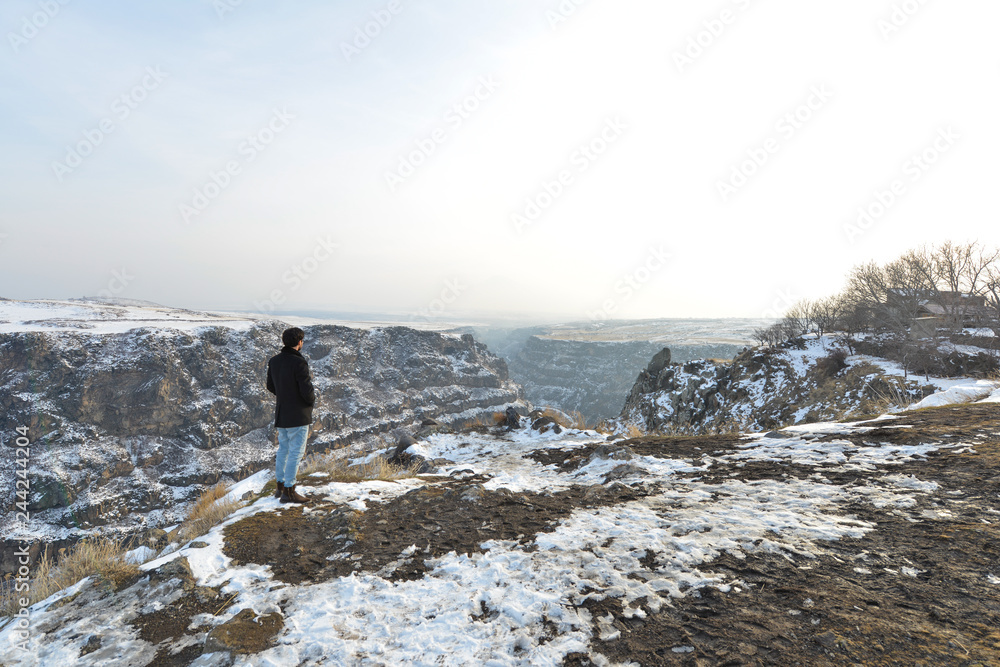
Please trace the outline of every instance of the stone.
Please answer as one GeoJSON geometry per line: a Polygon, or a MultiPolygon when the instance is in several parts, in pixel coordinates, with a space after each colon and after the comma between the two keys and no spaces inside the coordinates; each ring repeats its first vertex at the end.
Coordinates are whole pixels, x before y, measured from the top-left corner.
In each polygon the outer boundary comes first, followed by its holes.
{"type": "Polygon", "coordinates": [[[259,616],[250,609],[243,609],[231,619],[209,631],[205,644],[205,653],[225,651],[238,654],[254,654],[264,651],[272,645],[273,639],[281,630],[284,624],[282,615],[277,612],[259,616]]]}
{"type": "Polygon", "coordinates": [[[509,431],[521,428],[520,420],[521,416],[514,407],[508,407],[505,412],[503,424],[507,431],[509,431]]]}
{"type": "Polygon", "coordinates": [[[838,648],[842,641],[834,631],[828,631],[813,637],[815,642],[829,649],[833,649],[838,648]]]}
{"type": "Polygon", "coordinates": [[[144,538],[144,544],[152,549],[159,550],[167,544],[167,534],[164,530],[157,528],[152,528],[147,531],[144,538]]]}
{"type": "Polygon", "coordinates": [[[480,484],[475,484],[459,488],[457,491],[463,501],[473,503],[481,501],[486,494],[486,490],[484,486],[480,484]]]}
{"type": "Polygon", "coordinates": [[[61,482],[58,478],[46,475],[39,475],[31,483],[31,500],[28,505],[29,511],[36,512],[56,507],[68,507],[73,501],[77,494],[74,488],[61,482]]]}
{"type": "Polygon", "coordinates": [[[645,475],[646,471],[642,468],[630,463],[617,466],[605,475],[603,479],[603,484],[608,484],[609,482],[621,480],[630,476],[645,475]]]}
{"type": "Polygon", "coordinates": [[[629,446],[615,446],[607,444],[600,444],[592,452],[587,463],[593,462],[599,459],[630,460],[635,457],[635,452],[629,446]]]}
{"type": "Polygon", "coordinates": [[[558,434],[562,432],[562,427],[552,418],[548,416],[543,416],[532,422],[531,429],[539,432],[540,433],[545,433],[551,430],[558,434]]]}
{"type": "Polygon", "coordinates": [[[404,434],[398,439],[396,448],[390,460],[397,460],[404,456],[407,449],[417,443],[416,439],[408,434],[404,434]]]}
{"type": "Polygon", "coordinates": [[[657,377],[661,371],[669,365],[671,361],[671,350],[667,347],[665,347],[653,357],[646,369],[646,372],[652,377],[657,377]]]}
{"type": "Polygon", "coordinates": [[[187,558],[182,556],[174,559],[162,565],[151,572],[151,578],[160,581],[165,581],[174,578],[178,578],[186,584],[194,584],[195,580],[187,558]]]}

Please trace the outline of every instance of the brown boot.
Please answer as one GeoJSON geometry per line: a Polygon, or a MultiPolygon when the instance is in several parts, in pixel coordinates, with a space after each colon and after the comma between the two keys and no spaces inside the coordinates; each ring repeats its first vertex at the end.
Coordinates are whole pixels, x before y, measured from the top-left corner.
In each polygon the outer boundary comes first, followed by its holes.
{"type": "Polygon", "coordinates": [[[309,503],[310,499],[298,493],[295,488],[295,485],[285,487],[280,502],[284,503],[309,503]]]}
{"type": "Polygon", "coordinates": [[[281,482],[277,482],[276,490],[274,496],[276,499],[280,499],[282,497],[284,489],[284,484],[281,482]]]}

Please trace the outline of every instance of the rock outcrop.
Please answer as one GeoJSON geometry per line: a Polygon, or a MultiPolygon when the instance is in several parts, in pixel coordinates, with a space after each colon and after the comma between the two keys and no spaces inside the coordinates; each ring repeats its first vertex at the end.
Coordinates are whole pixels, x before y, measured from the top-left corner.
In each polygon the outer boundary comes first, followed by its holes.
{"type": "Polygon", "coordinates": [[[829,362],[830,351],[823,349],[821,340],[785,345],[782,349],[746,348],[730,362],[723,363],[707,360],[670,363],[669,349],[658,354],[638,376],[616,421],[619,427],[633,425],[649,432],[673,432],[699,434],[736,429],[747,431],[767,430],[799,423],[839,419],[848,414],[858,415],[881,411],[896,403],[909,403],[932,393],[937,389],[914,378],[905,379],[887,374],[884,369],[867,360],[855,358],[846,368],[829,362]]]}
{"type": "MultiPolygon", "coordinates": [[[[634,381],[635,368],[642,367],[651,356],[663,349],[663,343],[646,341],[601,342],[555,339],[534,335],[529,337],[521,348],[508,360],[511,374],[524,388],[526,399],[537,405],[549,405],[568,412],[579,411],[591,423],[616,416],[620,411],[623,399],[628,393],[634,381]]],[[[740,348],[730,344],[683,346],[678,347],[680,358],[685,359],[695,353],[706,356],[730,357],[740,348]]]]}

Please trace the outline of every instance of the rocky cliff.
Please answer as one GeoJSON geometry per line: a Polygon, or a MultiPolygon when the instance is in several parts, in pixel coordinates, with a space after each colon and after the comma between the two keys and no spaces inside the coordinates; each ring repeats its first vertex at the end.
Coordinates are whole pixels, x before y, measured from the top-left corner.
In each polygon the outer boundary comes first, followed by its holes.
{"type": "Polygon", "coordinates": [[[747,431],[766,430],[794,424],[839,419],[845,416],[877,413],[914,402],[940,389],[933,381],[911,376],[904,378],[902,370],[885,360],[861,355],[840,357],[830,339],[812,339],[775,348],[747,348],[730,362],[703,360],[672,363],[669,349],[656,356],[638,376],[615,423],[620,429],[632,425],[649,432],[679,432],[699,434],[736,429],[747,431]]]}
{"type": "MultiPolygon", "coordinates": [[[[79,325],[48,319],[43,326],[27,326],[0,334],[0,431],[4,439],[0,486],[4,491],[0,527],[5,537],[61,545],[100,525],[130,533],[178,522],[191,499],[221,478],[238,479],[273,464],[273,398],[264,387],[266,360],[280,349],[280,333],[287,325],[277,321],[238,321],[214,326],[188,322],[181,328],[170,322],[143,323],[134,311],[123,316],[111,309],[115,325],[110,332],[104,320],[79,325]],[[31,443],[28,469],[31,487],[27,499],[31,520],[26,527],[14,514],[14,429],[27,426],[31,443]]],[[[306,327],[305,355],[310,361],[318,396],[317,427],[309,442],[310,452],[363,442],[431,417],[448,424],[520,402],[520,389],[508,377],[505,363],[468,335],[462,337],[397,327],[364,329],[325,325],[306,327]]],[[[12,563],[3,561],[0,571],[11,571],[12,563]]],[[[5,558],[15,550],[4,548],[5,558]]]]}
{"type": "Polygon", "coordinates": [[[617,414],[634,377],[634,369],[643,364],[660,346],[646,342],[590,342],[555,340],[531,336],[509,362],[511,373],[518,378],[533,403],[552,406],[565,411],[579,411],[591,422],[617,414]]]}
{"type": "MultiPolygon", "coordinates": [[[[565,411],[580,411],[591,424],[615,416],[621,411],[622,402],[634,382],[636,368],[641,368],[651,356],[664,347],[662,342],[638,340],[634,341],[606,341],[562,340],[542,335],[530,335],[525,342],[507,357],[511,375],[523,386],[526,398],[535,404],[552,406],[565,411]]],[[[714,344],[677,345],[675,351],[678,358],[709,357],[731,358],[740,348],[731,342],[714,344]]]]}

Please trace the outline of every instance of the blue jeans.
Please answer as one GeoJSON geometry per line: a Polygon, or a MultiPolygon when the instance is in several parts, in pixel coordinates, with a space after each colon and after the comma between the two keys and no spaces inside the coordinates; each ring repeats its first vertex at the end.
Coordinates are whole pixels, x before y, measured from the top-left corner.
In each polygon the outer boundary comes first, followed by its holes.
{"type": "Polygon", "coordinates": [[[278,428],[278,448],[276,458],[276,481],[288,486],[292,486],[296,484],[297,469],[304,453],[309,432],[309,425],[291,428],[278,428]]]}

